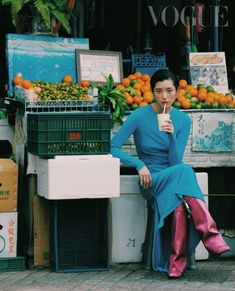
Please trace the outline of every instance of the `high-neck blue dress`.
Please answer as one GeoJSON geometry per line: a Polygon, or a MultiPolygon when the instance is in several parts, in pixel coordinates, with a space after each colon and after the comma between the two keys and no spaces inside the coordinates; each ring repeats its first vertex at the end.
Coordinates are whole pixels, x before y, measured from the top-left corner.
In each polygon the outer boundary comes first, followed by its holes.
{"type": "MultiPolygon", "coordinates": [[[[153,270],[167,272],[171,245],[171,239],[170,230],[166,219],[182,202],[183,196],[189,196],[204,200],[203,194],[199,186],[193,169],[188,165],[182,162],[183,156],[190,132],[191,120],[187,114],[175,108],[172,109],[170,115],[174,128],[174,134],[169,134],[165,132],[159,131],[157,114],[151,105],[137,109],[130,114],[125,121],[118,132],[113,137],[111,143],[111,154],[115,157],[120,158],[121,163],[139,170],[146,165],[152,176],[152,187],[146,190],[140,186],[141,193],[147,199],[153,200],[152,205],[154,209],[154,234],[152,258],[153,270]],[[121,148],[124,144],[133,133],[138,157],[131,156],[121,148]]],[[[188,254],[190,255],[200,241],[199,237],[190,219],[188,229],[188,254]]]]}

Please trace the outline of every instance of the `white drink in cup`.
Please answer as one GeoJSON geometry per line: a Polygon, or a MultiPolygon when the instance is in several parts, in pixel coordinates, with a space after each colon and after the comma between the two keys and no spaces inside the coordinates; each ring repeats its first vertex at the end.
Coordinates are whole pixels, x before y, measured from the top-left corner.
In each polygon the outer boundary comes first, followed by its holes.
{"type": "Polygon", "coordinates": [[[163,131],[162,128],[163,124],[164,125],[168,123],[166,122],[170,120],[170,114],[168,113],[160,113],[158,114],[157,115],[158,119],[159,131],[163,131]]]}

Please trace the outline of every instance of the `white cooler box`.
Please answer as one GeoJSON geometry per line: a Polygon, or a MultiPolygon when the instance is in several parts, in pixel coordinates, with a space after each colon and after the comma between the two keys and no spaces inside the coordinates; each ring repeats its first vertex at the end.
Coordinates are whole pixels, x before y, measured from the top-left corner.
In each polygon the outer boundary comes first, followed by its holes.
{"type": "Polygon", "coordinates": [[[112,215],[112,248],[111,255],[112,253],[111,262],[114,263],[119,263],[140,262],[142,259],[142,246],[144,242],[146,229],[147,217],[147,212],[146,201],[141,195],[139,191],[138,180],[138,176],[134,175],[121,175],[121,181],[120,192],[121,194],[119,198],[115,198],[111,199],[112,215]]]}
{"type": "Polygon", "coordinates": [[[53,159],[44,159],[38,157],[37,162],[38,186],[38,195],[39,195],[51,200],[64,199],[93,198],[103,198],[116,197],[120,196],[120,160],[109,155],[80,155],[78,156],[57,156],[53,159]]]}

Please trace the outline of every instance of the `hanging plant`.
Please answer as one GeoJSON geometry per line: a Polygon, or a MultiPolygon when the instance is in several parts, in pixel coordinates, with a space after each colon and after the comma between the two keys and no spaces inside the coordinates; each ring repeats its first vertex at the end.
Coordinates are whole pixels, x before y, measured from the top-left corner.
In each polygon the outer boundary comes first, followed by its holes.
{"type": "Polygon", "coordinates": [[[1,5],[11,6],[11,10],[12,22],[16,28],[18,23],[18,18],[23,9],[27,9],[33,14],[37,13],[41,16],[43,21],[48,29],[52,29],[52,18],[54,17],[57,22],[61,24],[69,35],[71,32],[70,19],[72,10],[75,2],[74,0],[17,0],[0,0],[1,5]]]}

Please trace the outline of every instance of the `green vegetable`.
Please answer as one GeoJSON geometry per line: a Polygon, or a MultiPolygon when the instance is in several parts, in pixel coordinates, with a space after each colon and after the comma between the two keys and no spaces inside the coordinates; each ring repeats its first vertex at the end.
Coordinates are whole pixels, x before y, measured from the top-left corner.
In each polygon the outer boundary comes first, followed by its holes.
{"type": "Polygon", "coordinates": [[[114,88],[114,82],[113,78],[111,74],[108,75],[110,76],[104,76],[106,81],[106,83],[101,85],[93,85],[94,88],[95,86],[98,90],[98,95],[97,97],[100,105],[105,107],[109,106],[111,111],[111,116],[112,124],[119,123],[123,123],[123,118],[125,114],[125,113],[128,109],[128,107],[126,104],[126,99],[122,94],[117,88],[114,88]]]}

